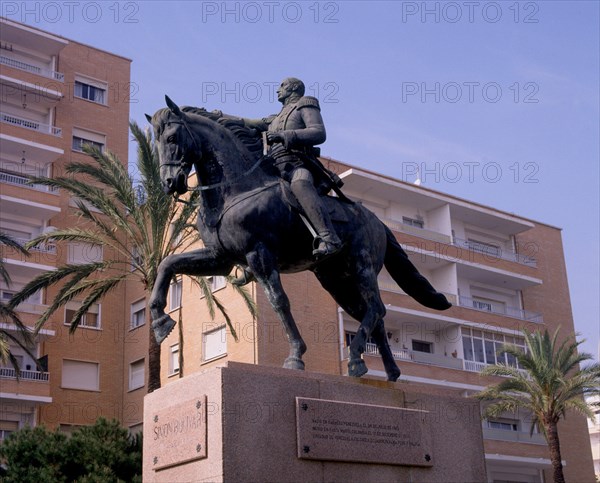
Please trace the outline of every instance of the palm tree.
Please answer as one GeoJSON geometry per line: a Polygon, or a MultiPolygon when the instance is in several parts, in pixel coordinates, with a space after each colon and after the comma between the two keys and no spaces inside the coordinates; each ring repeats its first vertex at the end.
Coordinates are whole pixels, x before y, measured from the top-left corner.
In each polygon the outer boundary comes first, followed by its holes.
{"type": "Polygon", "coordinates": [[[494,401],[484,410],[484,417],[497,416],[505,412],[515,412],[520,408],[528,410],[533,415],[530,431],[531,435],[536,425],[541,428],[549,447],[555,483],[564,483],[564,479],[557,424],[560,419],[566,416],[567,411],[573,410],[594,420],[594,415],[586,403],[583,397],[600,394],[600,364],[594,363],[580,369],[580,363],[591,360],[592,356],[586,353],[578,353],[578,347],[584,340],[576,341],[574,336],[569,336],[563,342],[558,342],[558,328],[551,337],[547,329],[542,333],[538,331],[532,332],[524,329],[526,351],[513,345],[504,346],[501,350],[517,358],[519,368],[501,364],[486,367],[481,371],[482,375],[505,376],[505,380],[480,392],[477,396],[480,400],[494,401]]]}
{"type": "MultiPolygon", "coordinates": [[[[10,324],[16,326],[18,336],[13,335],[8,329],[0,326],[0,364],[4,365],[10,363],[14,368],[18,377],[20,372],[20,368],[17,360],[10,350],[10,343],[11,341],[20,347],[34,360],[37,358],[29,351],[33,344],[33,339],[30,331],[22,322],[14,309],[0,301],[0,322],[10,324]]],[[[15,240],[7,234],[0,232],[0,244],[15,250],[28,257],[29,252],[25,249],[15,240]]],[[[0,278],[8,288],[11,284],[11,278],[4,264],[4,260],[0,256],[0,278]]]]}
{"type": "MultiPolygon", "coordinates": [[[[138,145],[137,162],[138,184],[131,178],[125,165],[111,152],[104,153],[94,146],[85,146],[84,150],[96,162],[70,162],[65,167],[67,176],[52,178],[40,177],[30,182],[66,190],[75,202],[82,223],[76,227],[59,229],[39,236],[29,242],[28,246],[50,241],[84,243],[104,246],[113,255],[102,260],[77,265],[67,264],[37,277],[25,286],[12,300],[17,304],[38,290],[61,283],[57,295],[36,324],[37,331],[46,323],[52,314],[72,300],[83,297],[82,302],[70,321],[70,330],[74,331],[87,310],[108,293],[132,277],[140,281],[148,292],[152,290],[156,279],[158,266],[165,257],[187,247],[198,239],[198,234],[189,221],[196,210],[194,203],[196,193],[192,193],[189,202],[179,205],[174,198],[165,196],[160,178],[158,153],[149,130],[145,132],[134,122],[130,122],[130,129],[138,145]]],[[[160,345],[156,342],[152,330],[149,330],[148,379],[148,391],[152,392],[160,387],[160,345]]],[[[247,292],[241,290],[241,294],[247,298],[247,292]]]]}

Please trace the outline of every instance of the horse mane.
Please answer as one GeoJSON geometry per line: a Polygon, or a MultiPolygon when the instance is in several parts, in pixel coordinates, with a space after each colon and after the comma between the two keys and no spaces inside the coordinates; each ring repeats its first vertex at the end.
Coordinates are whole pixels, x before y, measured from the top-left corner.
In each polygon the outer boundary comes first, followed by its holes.
{"type": "MultiPolygon", "coordinates": [[[[210,112],[203,108],[188,106],[184,106],[180,110],[185,113],[199,115],[218,123],[229,130],[249,151],[257,157],[262,154],[263,147],[262,140],[255,129],[247,127],[242,119],[231,118],[215,112],[210,112]]],[[[158,137],[161,134],[163,125],[169,118],[172,112],[169,108],[163,108],[156,112],[152,118],[152,123],[155,127],[158,137]]]]}

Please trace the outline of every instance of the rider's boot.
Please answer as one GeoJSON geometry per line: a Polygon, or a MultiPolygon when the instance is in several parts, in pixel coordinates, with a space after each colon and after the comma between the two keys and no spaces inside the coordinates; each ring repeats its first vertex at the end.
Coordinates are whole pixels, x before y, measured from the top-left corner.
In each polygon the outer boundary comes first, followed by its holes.
{"type": "Polygon", "coordinates": [[[328,213],[321,198],[316,191],[312,181],[307,179],[292,179],[291,188],[293,193],[311,224],[315,229],[317,233],[315,240],[316,247],[313,251],[313,255],[318,259],[335,254],[342,248],[342,242],[338,237],[332,223],[328,213]]]}

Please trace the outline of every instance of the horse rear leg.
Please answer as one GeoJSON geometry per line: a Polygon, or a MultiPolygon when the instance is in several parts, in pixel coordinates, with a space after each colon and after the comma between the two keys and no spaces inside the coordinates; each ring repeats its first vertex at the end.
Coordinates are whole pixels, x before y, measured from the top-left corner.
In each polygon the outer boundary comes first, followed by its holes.
{"type": "Polygon", "coordinates": [[[283,324],[290,346],[290,352],[284,363],[284,368],[304,370],[304,363],[301,356],[306,352],[306,345],[301,336],[291,312],[289,300],[283,288],[278,270],[273,256],[261,243],[254,251],[247,254],[247,262],[252,272],[258,281],[262,286],[271,305],[283,324]]]}
{"type": "Polygon", "coordinates": [[[315,274],[324,288],[328,291],[345,312],[361,323],[360,327],[349,348],[349,357],[348,368],[350,376],[359,377],[365,374],[368,370],[362,356],[368,339],[371,334],[378,346],[386,372],[388,380],[395,381],[400,376],[400,371],[394,359],[388,344],[383,326],[383,317],[385,313],[385,307],[380,297],[375,273],[372,269],[361,274],[362,283],[358,281],[359,276],[340,276],[350,270],[341,263],[337,263],[333,260],[324,263],[315,270],[315,274]]]}
{"type": "Polygon", "coordinates": [[[396,363],[389,345],[383,319],[379,319],[377,322],[373,331],[372,336],[376,343],[382,358],[388,381],[394,382],[400,377],[401,372],[396,363]]]}

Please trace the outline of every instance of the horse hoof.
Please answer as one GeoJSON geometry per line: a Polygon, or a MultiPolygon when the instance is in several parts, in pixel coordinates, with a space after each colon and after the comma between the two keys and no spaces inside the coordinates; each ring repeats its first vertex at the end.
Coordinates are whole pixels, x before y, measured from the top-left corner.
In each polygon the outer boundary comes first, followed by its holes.
{"type": "Polygon", "coordinates": [[[154,331],[155,338],[158,344],[161,344],[164,340],[170,333],[177,323],[169,316],[169,315],[165,314],[152,322],[152,328],[154,331]]]}
{"type": "Polygon", "coordinates": [[[387,373],[388,377],[387,380],[392,382],[396,382],[400,375],[401,375],[401,371],[398,369],[396,369],[387,373]]]}
{"type": "Polygon", "coordinates": [[[360,377],[367,373],[368,369],[365,363],[362,359],[356,359],[354,360],[350,360],[348,364],[348,372],[350,376],[355,377],[360,377]]]}
{"type": "Polygon", "coordinates": [[[293,357],[288,357],[285,361],[283,367],[287,369],[301,370],[305,370],[305,365],[303,361],[299,358],[293,357]]]}

